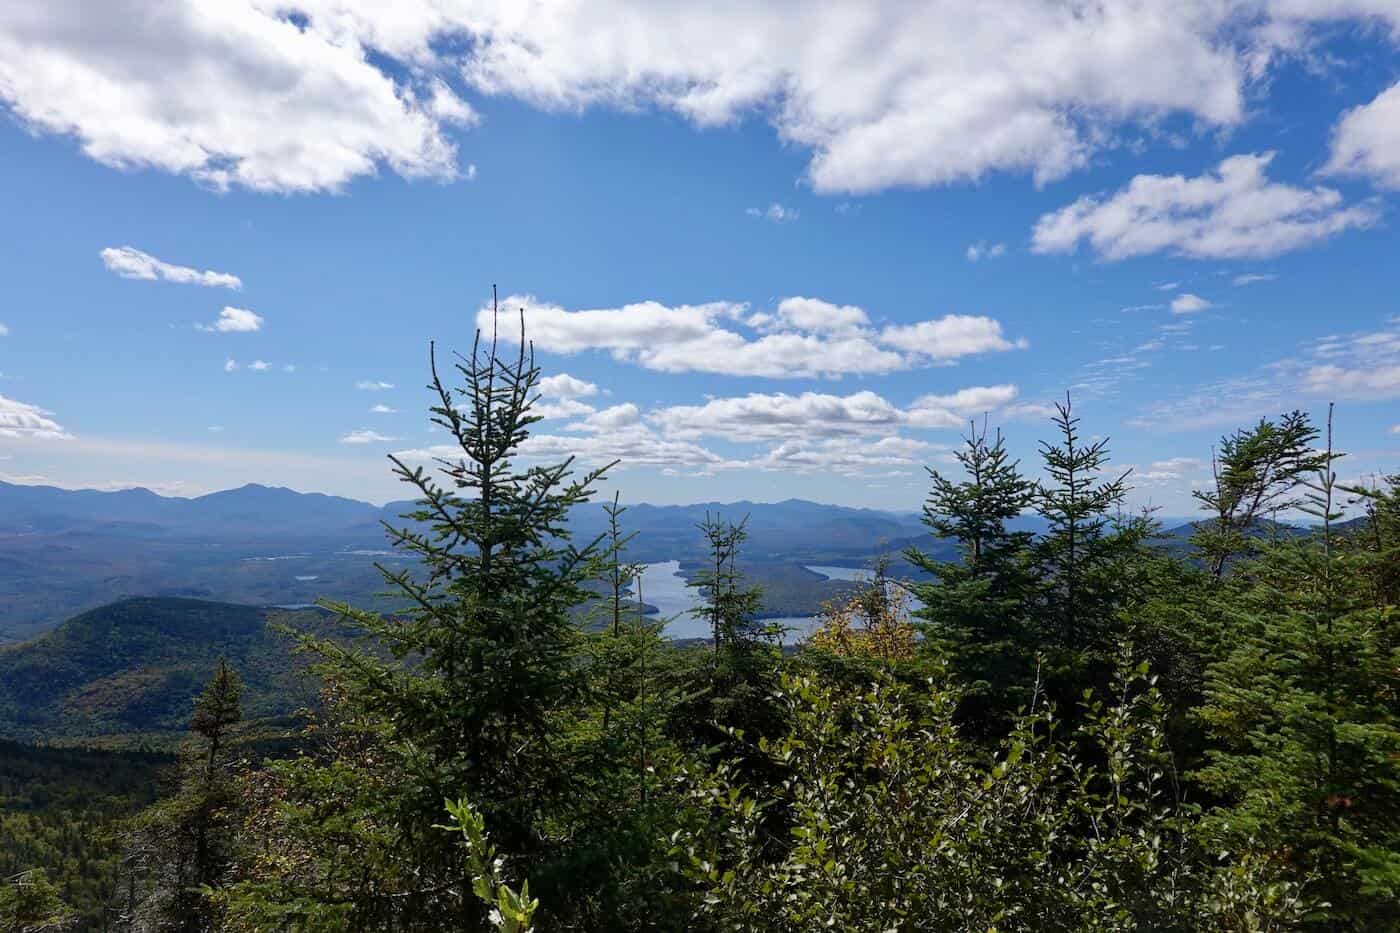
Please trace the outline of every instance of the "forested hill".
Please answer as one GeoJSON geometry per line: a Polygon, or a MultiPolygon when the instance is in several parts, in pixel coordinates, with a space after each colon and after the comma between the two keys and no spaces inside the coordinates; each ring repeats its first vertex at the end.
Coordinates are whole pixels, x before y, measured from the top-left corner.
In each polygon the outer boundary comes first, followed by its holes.
{"type": "Polygon", "coordinates": [[[115,603],[74,617],[48,633],[23,644],[0,649],[0,733],[10,737],[46,740],[125,736],[130,737],[179,732],[187,728],[193,699],[223,656],[238,667],[247,682],[246,709],[252,718],[285,715],[315,700],[314,685],[302,673],[303,664],[291,654],[290,639],[272,626],[279,621],[303,628],[318,626],[324,614],[312,611],[291,613],[233,604],[169,598],[139,598],[115,603]]]}

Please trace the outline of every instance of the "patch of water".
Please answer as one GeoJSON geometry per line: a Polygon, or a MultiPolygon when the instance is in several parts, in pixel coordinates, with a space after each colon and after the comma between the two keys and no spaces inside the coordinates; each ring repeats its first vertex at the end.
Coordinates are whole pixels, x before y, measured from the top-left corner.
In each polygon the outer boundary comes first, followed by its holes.
{"type": "MultiPolygon", "coordinates": [[[[658,612],[649,617],[654,620],[668,620],[662,633],[673,639],[710,638],[712,634],[709,622],[691,613],[700,603],[696,589],[688,586],[680,571],[680,562],[674,560],[643,565],[640,583],[640,594],[643,602],[657,608],[658,612]]],[[[788,631],[783,640],[787,643],[795,642],[812,630],[817,625],[817,618],[810,616],[766,619],[762,622],[783,626],[788,631]]]]}

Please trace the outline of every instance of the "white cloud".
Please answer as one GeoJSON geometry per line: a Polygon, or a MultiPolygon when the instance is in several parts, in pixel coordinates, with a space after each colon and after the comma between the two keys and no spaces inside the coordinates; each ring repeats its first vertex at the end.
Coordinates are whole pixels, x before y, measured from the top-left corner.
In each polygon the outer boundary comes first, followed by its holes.
{"type": "Polygon", "coordinates": [[[394,384],[388,382],[375,380],[363,380],[356,383],[356,388],[360,390],[369,391],[380,391],[391,390],[395,388],[394,384]]]}
{"type": "MultiPolygon", "coordinates": [[[[285,4],[257,0],[190,3],[114,0],[95,5],[67,0],[19,1],[0,5],[0,96],[32,130],[74,136],[89,157],[116,168],[150,167],[191,176],[218,189],[234,185],[271,192],[333,190],[384,165],[406,177],[451,178],[455,172],[455,148],[443,133],[443,123],[471,122],[471,109],[436,81],[413,84],[422,69],[408,67],[397,80],[371,63],[368,52],[393,41],[394,13],[338,2],[297,4],[309,17],[299,25],[288,17],[285,4]]],[[[419,45],[429,37],[414,15],[399,15],[419,45]]],[[[410,48],[384,50],[409,56],[410,48]]]]}
{"type": "Polygon", "coordinates": [[[989,317],[952,314],[938,319],[907,325],[888,326],[881,333],[879,340],[887,345],[936,360],[947,360],[969,355],[1023,348],[1029,345],[1024,340],[1010,341],[1003,336],[1001,323],[989,317]]]}
{"type": "MultiPolygon", "coordinates": [[[[525,296],[511,296],[501,304],[524,309],[528,338],[541,350],[566,354],[592,349],[609,350],[615,358],[661,372],[704,372],[779,378],[835,376],[848,373],[884,373],[955,360],[963,356],[1025,347],[1024,341],[1007,341],[999,323],[992,318],[957,315],[877,331],[857,324],[869,318],[861,309],[804,298],[780,301],[777,315],[748,315],[744,303],[724,302],[670,307],[651,300],[615,308],[572,311],[525,296]],[[741,319],[766,333],[753,339],[725,324],[741,319]]],[[[493,322],[489,306],[478,313],[478,326],[488,328],[493,322]]]]}
{"type": "Polygon", "coordinates": [[[341,444],[351,444],[388,443],[399,439],[394,437],[384,435],[369,429],[359,429],[348,433],[339,439],[341,444]]]}
{"type": "Polygon", "coordinates": [[[1213,307],[1213,303],[1206,299],[1192,293],[1182,293],[1175,297],[1170,304],[1172,314],[1187,314],[1200,312],[1213,307]]]}
{"type": "Polygon", "coordinates": [[[882,434],[893,437],[902,427],[929,428],[956,428],[966,425],[966,415],[995,411],[1004,417],[1019,391],[1012,385],[965,388],[949,395],[928,395],[917,399],[906,409],[901,409],[874,392],[866,390],[843,396],[808,391],[799,395],[751,393],[745,396],[712,399],[704,404],[665,407],[649,413],[646,419],[668,437],[694,439],[707,436],[742,442],[786,439],[806,441],[819,438],[882,434]]]}
{"type": "Polygon", "coordinates": [[[1072,5],[1057,0],[1005,0],[994,16],[969,17],[966,4],[877,0],[848,4],[669,4],[616,0],[538,5],[496,0],[372,3],[367,0],[235,0],[176,4],[145,0],[14,0],[0,7],[0,96],[32,130],[73,136],[91,158],[119,167],[151,167],[192,176],[208,184],[284,192],[335,189],[384,167],[409,178],[461,176],[448,127],[475,124],[479,115],[448,83],[463,82],[478,94],[512,97],[543,109],[577,112],[592,106],[670,111],[702,127],[766,118],[784,143],[811,152],[806,178],[817,192],[865,192],[979,179],[992,172],[1027,173],[1040,184],[1088,165],[1105,150],[1161,139],[1166,117],[1196,130],[1230,130],[1247,118],[1246,91],[1266,86],[1270,62],[1306,49],[1313,20],[1391,15],[1385,0],[1321,4],[1290,0],[1146,0],[1072,5]]]}
{"type": "Polygon", "coordinates": [[[265,361],[258,359],[248,364],[248,369],[254,371],[267,371],[271,366],[271,364],[265,361]]]}
{"type": "Polygon", "coordinates": [[[226,373],[237,371],[240,367],[237,361],[231,358],[225,360],[223,368],[226,373]]]}
{"type": "Polygon", "coordinates": [[[210,332],[230,333],[241,332],[255,332],[260,330],[264,318],[250,310],[229,306],[225,306],[221,311],[219,317],[211,324],[195,324],[198,329],[210,332]]]}
{"type": "Polygon", "coordinates": [[[799,218],[800,213],[797,209],[786,207],[779,203],[773,202],[765,209],[754,207],[747,208],[745,212],[748,216],[763,218],[775,223],[784,223],[793,221],[799,218]]]}
{"type": "Polygon", "coordinates": [[[1222,161],[1213,173],[1191,178],[1181,176],[1139,175],[1109,198],[1086,196],[1057,211],[1043,215],[1034,226],[1032,249],[1039,253],[1072,253],[1084,239],[1101,258],[1112,261],[1164,251],[1192,258],[1266,258],[1306,246],[1349,229],[1366,227],[1378,221],[1379,209],[1371,203],[1346,206],[1339,191],[1323,187],[1307,189],[1271,181],[1264,175],[1274,153],[1233,156],[1222,161]]]}
{"type": "Polygon", "coordinates": [[[532,414],[544,420],[552,420],[572,418],[591,414],[596,411],[592,406],[573,399],[565,398],[554,402],[542,401],[535,403],[531,410],[532,414]]]}
{"type": "Polygon", "coordinates": [[[814,333],[847,333],[859,330],[869,325],[869,317],[863,309],[850,305],[837,305],[818,299],[797,296],[782,299],[777,306],[777,318],[784,324],[796,330],[814,333]]]}
{"type": "Polygon", "coordinates": [[[1276,367],[1287,373],[1300,372],[1303,389],[1312,394],[1332,399],[1379,399],[1400,398],[1400,320],[1392,319],[1391,326],[1379,330],[1324,337],[1309,349],[1304,360],[1284,360],[1276,367]]]}
{"type": "Polygon", "coordinates": [[[897,429],[904,417],[901,411],[873,391],[862,391],[845,397],[807,391],[799,395],[754,393],[740,397],[713,399],[701,406],[672,406],[651,413],[647,418],[669,436],[695,438],[707,435],[741,441],[858,433],[897,429]]]}
{"type": "Polygon", "coordinates": [[[1198,473],[1209,467],[1209,462],[1193,457],[1175,457],[1170,459],[1153,462],[1144,469],[1134,469],[1132,475],[1133,481],[1156,482],[1168,482],[1180,480],[1189,474],[1198,473]]]}
{"type": "Polygon", "coordinates": [[[1330,158],[1325,170],[1333,174],[1366,176],[1380,186],[1400,190],[1400,83],[1396,83],[1368,103],[1347,111],[1338,122],[1333,134],[1330,158]]]}
{"type": "Polygon", "coordinates": [[[381,404],[375,404],[369,411],[376,414],[389,414],[398,413],[398,410],[387,405],[381,404]]]}
{"type": "Polygon", "coordinates": [[[1160,291],[1174,291],[1179,287],[1180,283],[1173,281],[1158,283],[1153,287],[1160,291]]]}
{"type": "Polygon", "coordinates": [[[1251,274],[1242,274],[1234,276],[1232,280],[1232,284],[1237,287],[1244,286],[1261,282],[1273,281],[1277,278],[1277,274],[1268,274],[1255,273],[1251,274]]]}
{"type": "Polygon", "coordinates": [[[1242,119],[1248,36],[1234,43],[1235,10],[1216,2],[1067,5],[1046,0],[1019,0],[970,24],[965,5],[909,4],[889,0],[849,5],[711,4],[686,6],[613,2],[552,7],[549,15],[505,3],[481,12],[474,31],[486,40],[465,67],[468,79],[483,92],[512,95],[545,107],[573,111],[592,105],[657,106],[681,113],[700,125],[723,124],[757,111],[769,116],[784,139],[814,150],[808,176],[817,191],[870,192],[894,186],[921,186],[982,177],[992,171],[1028,172],[1043,182],[1085,165],[1095,152],[1113,143],[1117,127],[1180,112],[1209,126],[1230,126],[1242,119]]]}
{"type": "Polygon", "coordinates": [[[10,332],[8,327],[4,323],[0,323],[0,337],[8,336],[10,332]]]}
{"type": "MultiPolygon", "coordinates": [[[[1128,422],[1135,426],[1169,431],[1245,424],[1296,406],[1302,393],[1324,400],[1381,400],[1400,398],[1400,319],[1393,319],[1382,329],[1321,337],[1302,348],[1298,354],[1265,365],[1258,372],[1196,387],[1179,397],[1150,405],[1142,414],[1128,422]]],[[[1218,344],[1207,349],[1220,349],[1218,344]]]]}
{"type": "Polygon", "coordinates": [[[636,425],[641,421],[640,411],[634,403],[624,403],[591,413],[584,420],[568,426],[568,430],[576,430],[594,433],[613,432],[636,425]]]}
{"type": "Polygon", "coordinates": [[[784,442],[752,460],[751,465],[760,469],[799,472],[823,471],[846,475],[861,475],[875,469],[914,466],[923,462],[929,452],[943,448],[939,446],[907,438],[891,436],[877,440],[845,438],[832,438],[814,442],[804,439],[784,442]]]}
{"type": "MultiPolygon", "coordinates": [[[[208,287],[224,287],[236,290],[243,286],[239,277],[231,274],[206,270],[202,271],[189,267],[170,264],[130,246],[115,247],[100,250],[100,256],[106,268],[125,278],[145,280],[162,280],[185,284],[195,284],[208,287]]],[[[4,75],[0,74],[0,97],[3,97],[4,75]]],[[[0,48],[4,41],[0,39],[0,48]]],[[[1,73],[4,66],[0,64],[1,73]]]]}
{"type": "Polygon", "coordinates": [[[584,463],[597,465],[620,459],[622,467],[637,466],[657,467],[662,466],[722,469],[737,465],[713,451],[692,442],[663,438],[641,424],[621,430],[584,435],[531,435],[521,446],[521,454],[535,459],[556,460],[575,455],[584,463]]]}
{"type": "Polygon", "coordinates": [[[939,395],[927,395],[917,398],[911,405],[907,413],[909,423],[916,426],[934,428],[953,428],[965,426],[969,417],[1009,406],[1017,397],[1020,391],[1013,384],[998,385],[966,388],[951,394],[939,395]]]}
{"type": "Polygon", "coordinates": [[[297,371],[297,366],[291,363],[282,365],[282,371],[288,373],[293,373],[297,371]]]}
{"type": "Polygon", "coordinates": [[[560,373],[542,378],[539,383],[539,391],[543,396],[560,399],[591,397],[598,394],[599,390],[597,385],[575,377],[567,373],[560,373]]]}
{"type": "Polygon", "coordinates": [[[1376,369],[1353,369],[1331,364],[1311,367],[1306,374],[1306,387],[1311,393],[1337,398],[1355,398],[1360,399],[1400,397],[1400,364],[1386,366],[1376,369]]]}
{"type": "Polygon", "coordinates": [[[1390,429],[1390,433],[1400,435],[1400,424],[1397,424],[1390,429]]]}
{"type": "Polygon", "coordinates": [[[33,405],[0,395],[0,437],[17,438],[66,439],[71,436],[51,417],[52,413],[33,405]]]}
{"type": "Polygon", "coordinates": [[[965,254],[968,261],[977,262],[986,259],[998,258],[1004,256],[1006,252],[1005,244],[1000,242],[990,245],[983,242],[978,242],[967,247],[965,254]]]}

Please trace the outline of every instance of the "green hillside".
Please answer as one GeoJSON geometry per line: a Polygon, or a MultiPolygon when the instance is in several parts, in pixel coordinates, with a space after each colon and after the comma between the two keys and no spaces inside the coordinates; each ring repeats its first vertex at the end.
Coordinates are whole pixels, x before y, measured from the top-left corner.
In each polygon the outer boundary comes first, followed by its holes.
{"type": "Polygon", "coordinates": [[[273,627],[277,621],[303,628],[321,625],[325,616],[317,611],[285,612],[241,605],[173,598],[140,598],[121,601],[78,615],[44,635],[21,644],[0,649],[0,735],[50,741],[184,732],[193,700],[223,655],[242,672],[248,687],[246,703],[249,718],[282,716],[313,701],[316,691],[301,662],[291,655],[288,637],[273,627]]]}

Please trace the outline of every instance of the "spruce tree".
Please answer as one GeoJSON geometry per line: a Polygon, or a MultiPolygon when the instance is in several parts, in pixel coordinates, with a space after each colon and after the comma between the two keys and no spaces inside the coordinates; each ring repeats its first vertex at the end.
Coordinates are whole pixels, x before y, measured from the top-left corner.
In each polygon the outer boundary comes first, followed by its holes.
{"type": "Polygon", "coordinates": [[[1036,613],[1037,637],[1045,652],[1052,694],[1064,698],[1077,697],[1082,689],[1105,683],[1127,632],[1126,610],[1145,599],[1143,568],[1150,556],[1144,546],[1156,530],[1150,515],[1129,515],[1124,506],[1131,469],[1114,475],[1109,469],[1108,438],[1084,443],[1069,398],[1057,405],[1053,420],[1060,435],[1057,443],[1040,442],[1046,480],[1037,487],[1035,509],[1048,526],[1033,547],[1041,603],[1036,613]]]}
{"type": "Polygon", "coordinates": [[[1277,421],[1262,419],[1252,429],[1242,429],[1222,438],[1212,461],[1214,481],[1213,488],[1194,491],[1193,495],[1213,516],[1199,525],[1191,540],[1214,577],[1220,579],[1232,558],[1249,554],[1259,534],[1259,523],[1264,518],[1287,511],[1298,504],[1296,493],[1302,480],[1325,466],[1317,451],[1312,448],[1319,435],[1306,413],[1296,410],[1281,416],[1277,421]]]}
{"type": "MultiPolygon", "coordinates": [[[[590,894],[570,866],[591,840],[574,832],[573,820],[591,806],[577,784],[577,745],[567,733],[588,698],[588,670],[580,655],[581,635],[573,612],[594,595],[584,586],[596,575],[600,541],[573,544],[567,522],[570,510],[589,500],[605,467],[574,476],[572,458],[550,465],[522,465],[522,446],[538,416],[533,413],[540,375],[524,333],[523,314],[518,350],[503,355],[496,336],[477,333],[471,352],[452,363],[459,385],[450,385],[430,351],[431,422],[449,438],[430,469],[391,455],[394,473],[417,492],[417,506],[402,527],[386,525],[392,543],[413,562],[403,569],[380,568],[405,608],[389,616],[334,603],[348,632],[360,634],[369,646],[356,650],[326,639],[308,639],[332,695],[335,717],[350,733],[344,759],[292,774],[298,795],[314,807],[317,782],[335,791],[337,805],[362,814],[360,826],[372,827],[382,874],[373,886],[321,861],[324,880],[315,895],[331,911],[342,898],[352,903],[353,924],[418,929],[473,927],[481,921],[481,904],[471,895],[452,838],[433,827],[444,820],[443,800],[467,799],[481,815],[502,855],[535,883],[545,902],[564,914],[590,894]]],[[[330,840],[311,838],[313,850],[330,840]]]]}
{"type": "Polygon", "coordinates": [[[235,860],[238,786],[229,756],[231,732],[242,721],[242,681],[222,657],[213,676],[195,702],[190,727],[192,735],[183,748],[175,792],[139,816],[130,844],[128,895],[124,921],[133,930],[195,932],[216,929],[220,910],[209,894],[223,884],[235,860]]]}
{"type": "Polygon", "coordinates": [[[914,614],[921,621],[927,647],[936,652],[967,689],[962,711],[974,722],[986,725],[989,716],[1006,714],[1025,701],[1033,678],[1035,645],[1029,615],[1035,588],[1030,561],[1031,533],[1007,527],[1035,502],[1035,486],[1019,472],[1019,463],[1011,458],[1000,430],[989,438],[985,424],[980,431],[974,423],[955,455],[965,474],[959,481],[930,469],[932,488],[923,510],[923,522],[937,538],[957,545],[957,560],[943,561],[912,547],[905,558],[932,577],[931,581],[915,583],[910,587],[922,605],[914,614]]]}
{"type": "Polygon", "coordinates": [[[1369,565],[1364,538],[1344,538],[1335,530],[1344,503],[1334,470],[1330,415],[1326,449],[1313,458],[1317,471],[1301,478],[1305,491],[1295,504],[1320,522],[1314,534],[1262,544],[1259,558],[1241,569],[1235,615],[1239,627],[1231,651],[1207,670],[1207,701],[1200,714],[1216,742],[1198,779],[1227,802],[1213,817],[1221,831],[1283,853],[1317,899],[1328,903],[1326,929],[1384,929],[1394,918],[1394,906],[1400,898],[1400,655],[1400,623],[1393,606],[1374,602],[1364,582],[1369,565]]]}

